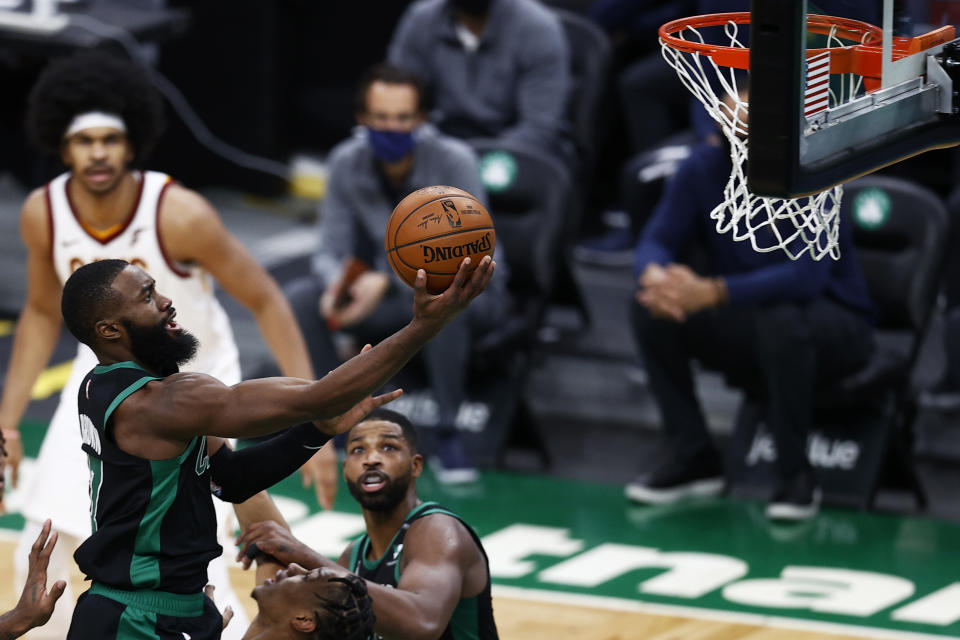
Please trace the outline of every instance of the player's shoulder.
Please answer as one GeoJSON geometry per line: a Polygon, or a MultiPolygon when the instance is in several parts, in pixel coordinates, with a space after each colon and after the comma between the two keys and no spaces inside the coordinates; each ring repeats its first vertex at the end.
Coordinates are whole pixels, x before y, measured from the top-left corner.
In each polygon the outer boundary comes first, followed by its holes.
{"type": "Polygon", "coordinates": [[[172,237],[171,234],[178,235],[184,232],[189,233],[195,233],[201,230],[203,225],[219,225],[219,214],[210,202],[199,193],[176,182],[171,182],[165,191],[164,197],[160,205],[159,217],[164,235],[173,244],[177,244],[177,237],[172,237]]]}
{"type": "Polygon", "coordinates": [[[216,211],[207,199],[199,193],[182,185],[175,181],[171,181],[165,192],[162,204],[162,208],[175,208],[179,211],[190,214],[201,214],[216,213],[216,211]]]}
{"type": "Polygon", "coordinates": [[[411,542],[417,542],[428,545],[453,547],[468,544],[473,545],[473,538],[466,524],[456,515],[445,509],[439,509],[417,518],[410,524],[406,538],[406,543],[409,547],[411,542]]]}
{"type": "Polygon", "coordinates": [[[24,201],[22,208],[22,215],[31,217],[40,216],[46,217],[48,212],[48,204],[46,186],[33,189],[24,201]]]}
{"type": "Polygon", "coordinates": [[[49,245],[51,231],[50,227],[51,223],[49,205],[45,187],[41,187],[31,191],[22,205],[20,218],[21,232],[26,243],[31,247],[38,248],[49,245]]]}

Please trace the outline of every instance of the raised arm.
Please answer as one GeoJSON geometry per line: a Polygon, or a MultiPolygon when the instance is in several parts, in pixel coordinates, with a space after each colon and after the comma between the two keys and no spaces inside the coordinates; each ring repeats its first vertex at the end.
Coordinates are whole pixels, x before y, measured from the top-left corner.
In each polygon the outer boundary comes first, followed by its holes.
{"type": "Polygon", "coordinates": [[[367,581],[368,590],[373,602],[376,619],[375,631],[392,639],[405,640],[425,640],[439,637],[448,623],[461,597],[480,594],[486,582],[485,566],[478,548],[465,528],[454,518],[439,514],[420,519],[413,523],[406,535],[401,564],[401,576],[396,589],[367,581]]]}
{"type": "MultiPolygon", "coordinates": [[[[445,292],[436,296],[426,293],[426,274],[422,269],[417,275],[414,300],[414,316],[410,323],[376,346],[352,358],[319,380],[313,381],[291,378],[270,378],[250,380],[229,387],[204,374],[180,373],[149,384],[120,404],[114,416],[122,416],[123,430],[173,441],[184,441],[195,435],[213,435],[225,437],[252,437],[272,433],[293,424],[336,417],[344,413],[387,382],[417,351],[484,289],[493,273],[494,263],[486,256],[473,272],[468,275],[469,258],[465,258],[454,280],[445,292]]],[[[322,425],[328,435],[334,435],[335,429],[322,425]]]]}
{"type": "Polygon", "coordinates": [[[22,448],[18,432],[19,423],[29,401],[31,390],[37,378],[50,359],[59,336],[61,321],[59,302],[61,285],[53,267],[50,224],[48,220],[46,198],[42,188],[31,193],[23,205],[20,221],[21,237],[27,249],[27,300],[18,322],[10,362],[7,369],[0,405],[0,427],[7,437],[8,463],[11,467],[13,488],[17,486],[19,464],[22,457],[22,448]]]}

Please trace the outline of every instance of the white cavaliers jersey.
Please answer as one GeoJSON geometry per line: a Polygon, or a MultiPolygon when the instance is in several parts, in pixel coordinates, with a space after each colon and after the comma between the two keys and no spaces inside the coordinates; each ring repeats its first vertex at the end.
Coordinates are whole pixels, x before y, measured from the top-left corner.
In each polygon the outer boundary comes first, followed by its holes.
{"type": "Polygon", "coordinates": [[[61,174],[47,185],[47,194],[52,230],[52,256],[55,269],[62,284],[79,266],[102,259],[120,258],[142,268],[155,279],[157,292],[171,299],[177,312],[177,322],[199,340],[199,349],[193,361],[184,366],[183,370],[207,373],[228,384],[233,384],[239,379],[237,350],[227,316],[214,295],[212,278],[199,266],[174,263],[164,248],[158,224],[159,210],[165,191],[174,181],[162,172],[134,172],[139,182],[139,194],[127,218],[117,226],[102,232],[86,225],[74,209],[67,191],[71,173],[61,174]]]}
{"type": "MultiPolygon", "coordinates": [[[[127,218],[114,228],[101,233],[85,225],[74,210],[66,189],[71,174],[62,174],[47,185],[46,192],[51,226],[53,263],[61,284],[81,265],[101,259],[121,258],[144,269],[156,280],[156,290],[171,299],[177,311],[177,322],[197,337],[200,343],[196,358],[181,369],[210,374],[229,386],[238,383],[241,377],[238,352],[227,316],[214,296],[212,279],[201,267],[173,263],[164,249],[158,226],[158,215],[164,192],[174,182],[168,175],[155,172],[134,173],[139,182],[139,194],[127,218]]],[[[77,418],[77,396],[82,379],[98,363],[93,351],[81,343],[70,376],[64,388],[22,499],[21,512],[29,520],[42,523],[47,517],[52,518],[54,529],[73,537],[63,537],[57,547],[69,545],[68,556],[90,533],[89,468],[82,450],[77,418]]],[[[210,581],[218,585],[218,595],[235,610],[234,622],[223,632],[223,640],[240,640],[248,624],[243,608],[230,584],[224,555],[209,563],[210,581]]],[[[232,508],[216,499],[221,544],[229,551],[232,542],[232,508]]],[[[67,579],[69,575],[55,575],[52,579],[67,579]]]]}

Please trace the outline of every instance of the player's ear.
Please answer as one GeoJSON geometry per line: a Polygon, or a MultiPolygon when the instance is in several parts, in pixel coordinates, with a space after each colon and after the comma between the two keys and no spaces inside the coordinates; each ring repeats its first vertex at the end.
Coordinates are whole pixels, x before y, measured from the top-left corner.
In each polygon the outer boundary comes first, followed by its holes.
{"type": "Polygon", "coordinates": [[[123,331],[120,326],[120,323],[115,320],[105,319],[97,322],[94,328],[96,335],[103,340],[108,342],[118,340],[123,336],[123,331]]]}
{"type": "Polygon", "coordinates": [[[302,615],[298,615],[292,619],[291,626],[294,630],[300,633],[310,633],[314,631],[316,627],[316,620],[314,616],[302,615]]]}
{"type": "Polygon", "coordinates": [[[412,456],[412,477],[415,479],[421,475],[423,467],[423,456],[419,453],[412,456]]]}

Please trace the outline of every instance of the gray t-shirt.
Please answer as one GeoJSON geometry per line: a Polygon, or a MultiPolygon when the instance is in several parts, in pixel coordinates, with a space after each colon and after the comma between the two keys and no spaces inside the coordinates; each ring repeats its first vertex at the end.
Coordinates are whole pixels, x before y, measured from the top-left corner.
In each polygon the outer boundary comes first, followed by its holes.
{"type": "Polygon", "coordinates": [[[471,52],[458,37],[456,23],[446,0],[418,0],[406,10],[394,33],[388,49],[388,61],[419,73],[431,90],[434,107],[429,118],[443,130],[461,137],[488,137],[513,139],[549,151],[563,150],[565,144],[566,112],[571,83],[568,43],[559,20],[550,10],[534,0],[494,0],[477,49],[471,52]]]}

